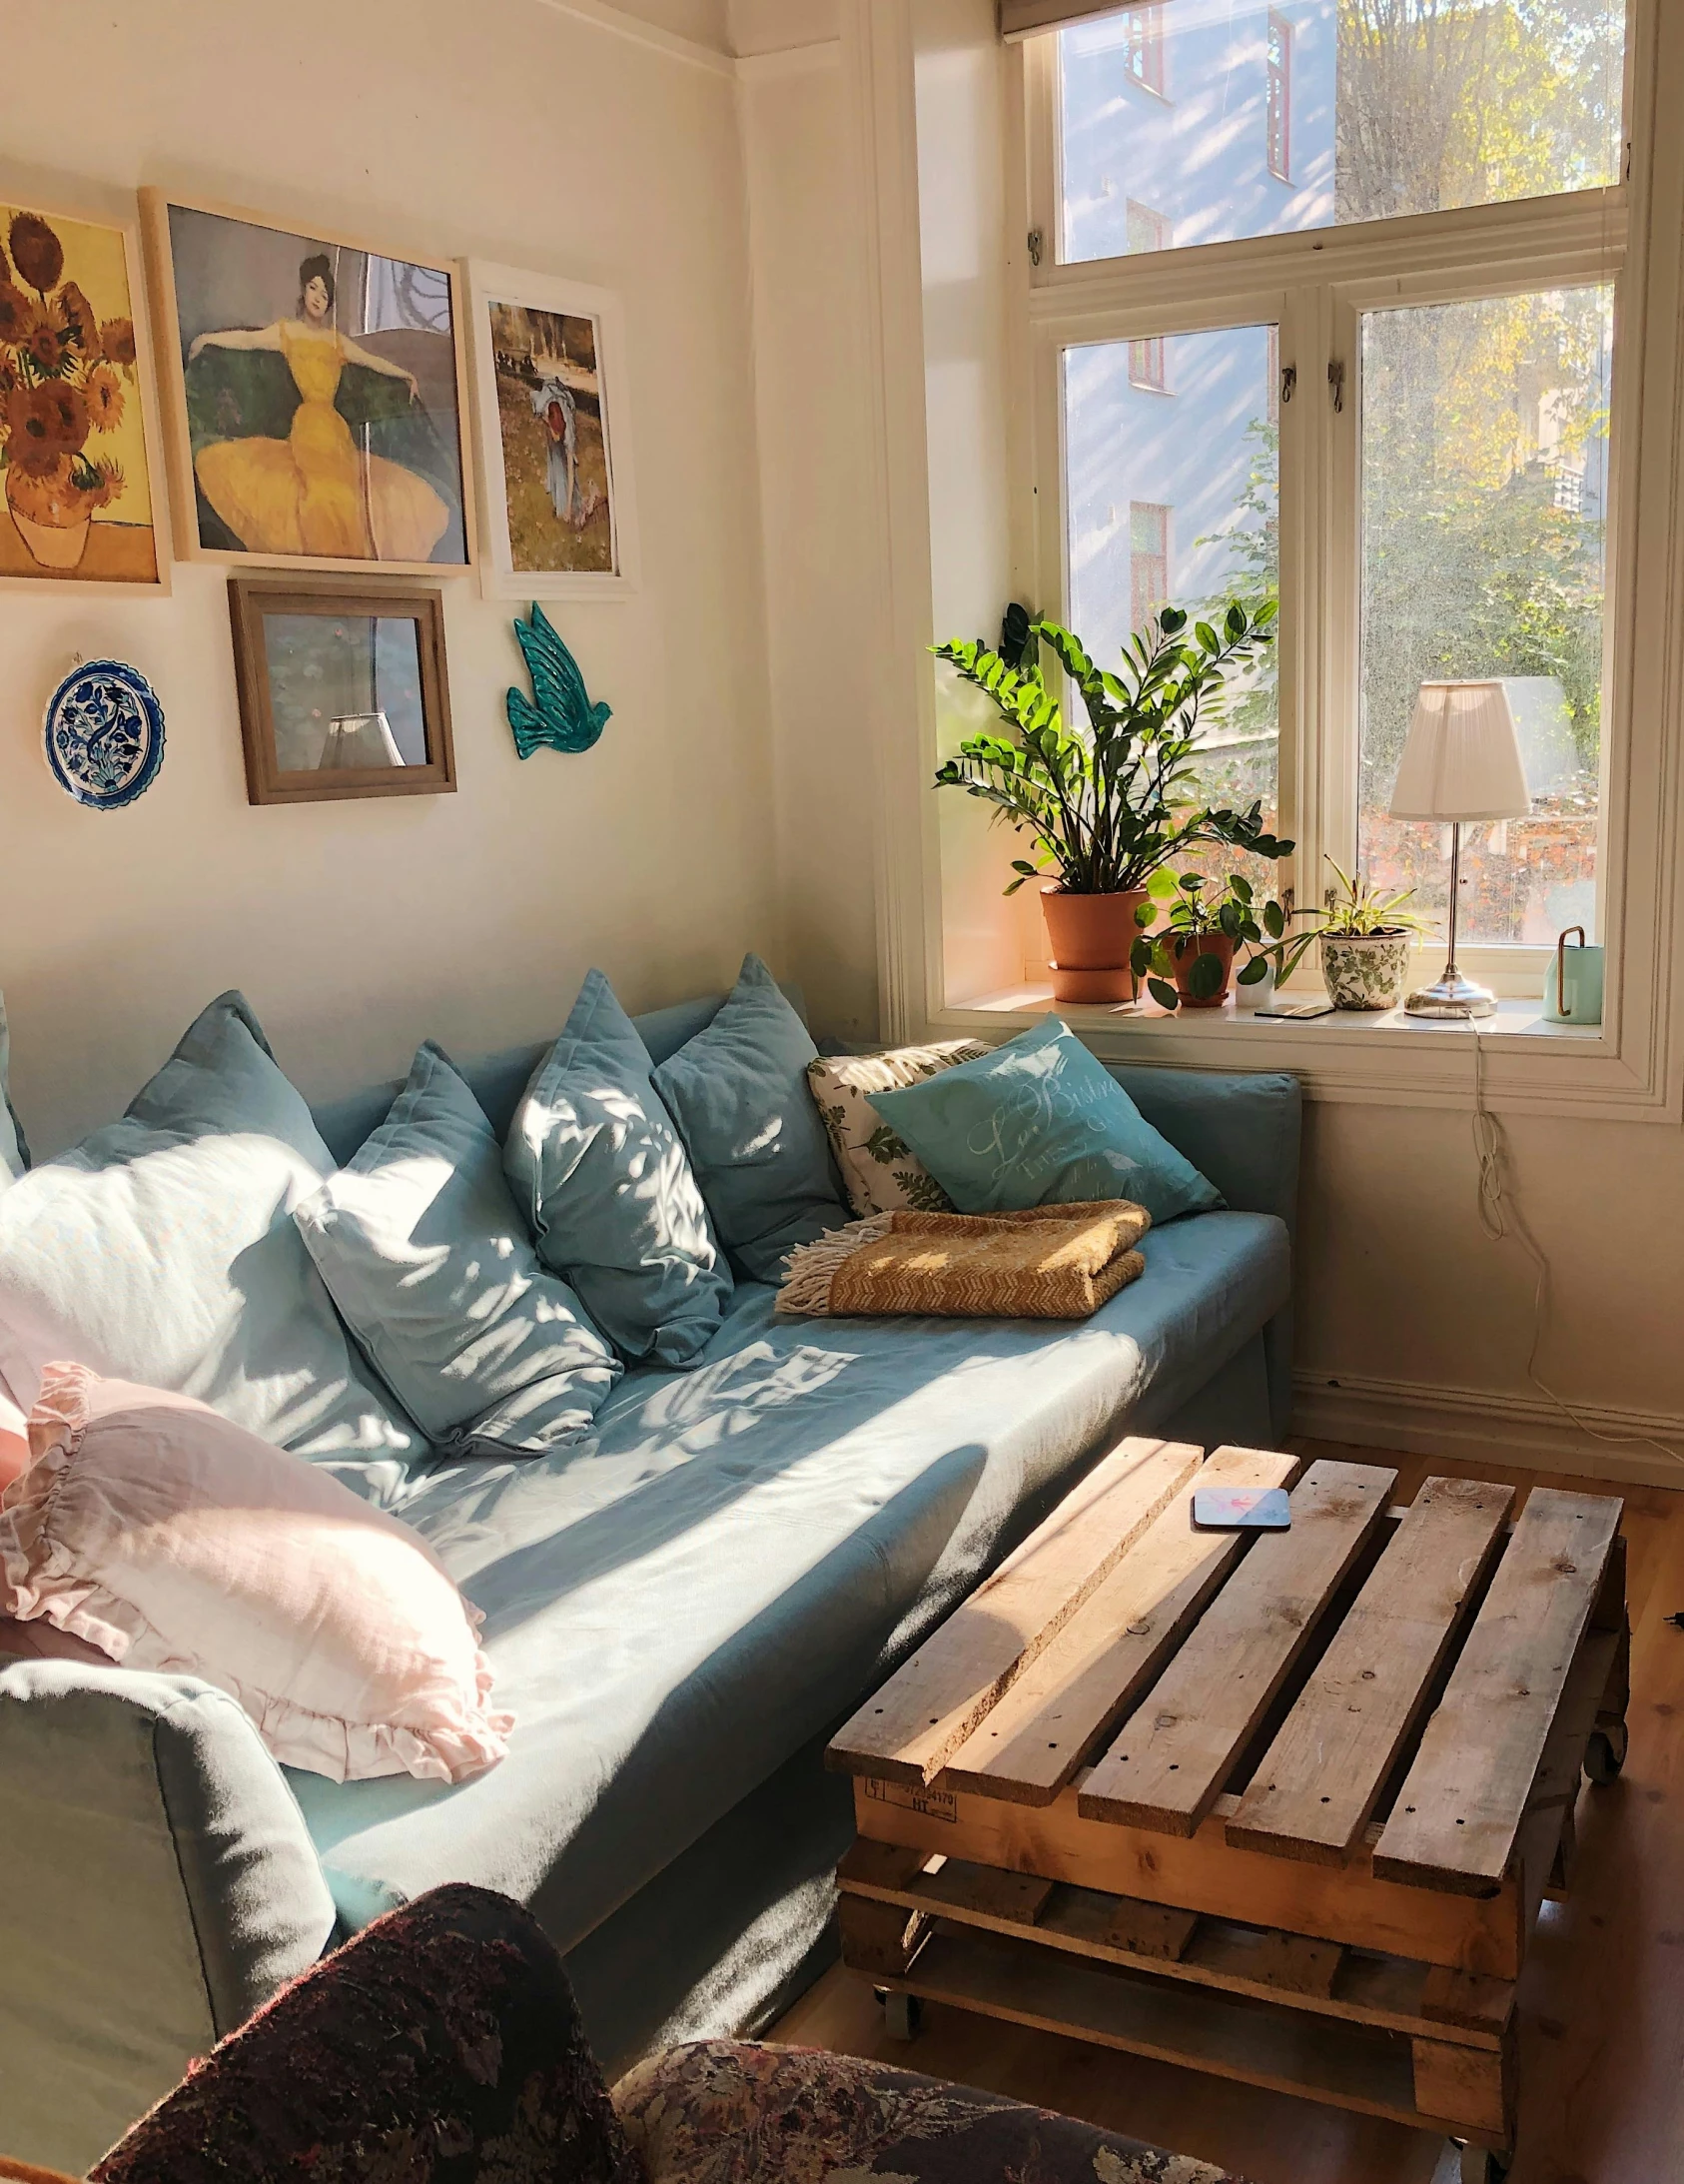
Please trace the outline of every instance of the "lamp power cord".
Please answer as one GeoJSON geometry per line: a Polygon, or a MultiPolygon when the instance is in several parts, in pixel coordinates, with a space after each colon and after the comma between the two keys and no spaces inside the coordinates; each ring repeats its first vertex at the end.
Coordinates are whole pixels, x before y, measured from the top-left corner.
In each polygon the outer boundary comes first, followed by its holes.
{"type": "Polygon", "coordinates": [[[1543,1380],[1536,1365],[1547,1322],[1550,1297],[1550,1267],[1505,1179],[1505,1144],[1502,1126],[1484,1103],[1484,1046],[1476,1023],[1470,1022],[1474,1052],[1473,1109],[1470,1123],[1477,1168],[1476,1208],[1483,1233],[1492,1243],[1513,1242],[1532,1265],[1534,1276],[1532,1332],[1525,1367],[1526,1380],[1553,1405],[1578,1433],[1606,1445],[1647,1447],[1674,1462],[1684,1465],[1684,1451],[1648,1435],[1607,1432],[1593,1425],[1543,1380]]]}

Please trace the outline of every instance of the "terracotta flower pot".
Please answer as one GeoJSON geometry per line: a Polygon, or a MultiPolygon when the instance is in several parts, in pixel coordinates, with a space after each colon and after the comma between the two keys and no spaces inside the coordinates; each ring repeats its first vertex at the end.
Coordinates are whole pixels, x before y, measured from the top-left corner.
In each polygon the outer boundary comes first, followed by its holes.
{"type": "Polygon", "coordinates": [[[1230,936],[1219,931],[1196,936],[1190,935],[1173,939],[1171,943],[1176,985],[1184,1008],[1215,1008],[1221,1006],[1230,991],[1235,943],[1230,936]],[[1201,955],[1214,955],[1222,964],[1222,981],[1216,992],[1208,996],[1197,996],[1190,990],[1194,966],[1201,955]]]}
{"type": "Polygon", "coordinates": [[[1040,891],[1048,935],[1055,1000],[1070,1002],[1115,1003],[1136,998],[1136,982],[1128,959],[1142,928],[1136,923],[1136,910],[1150,898],[1144,888],[1105,894],[1068,893],[1056,886],[1047,886],[1040,891]]]}
{"type": "Polygon", "coordinates": [[[86,548],[91,518],[87,498],[68,485],[69,463],[62,466],[66,478],[62,487],[58,478],[32,482],[10,465],[7,471],[7,500],[14,523],[29,552],[40,565],[61,571],[77,568],[86,548]]]}

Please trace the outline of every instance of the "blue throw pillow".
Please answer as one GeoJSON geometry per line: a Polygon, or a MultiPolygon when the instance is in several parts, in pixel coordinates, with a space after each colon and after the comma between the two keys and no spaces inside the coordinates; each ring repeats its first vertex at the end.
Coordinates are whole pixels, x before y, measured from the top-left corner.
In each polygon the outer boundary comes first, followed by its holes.
{"type": "Polygon", "coordinates": [[[869,1095],[870,1104],[921,1159],[963,1213],[982,1214],[1052,1204],[1123,1198],[1146,1207],[1156,1224],[1225,1204],[1218,1190],[1148,1123],[1116,1080],[1059,1019],[1051,1017],[996,1049],[906,1089],[869,1095]]]}
{"type": "Polygon", "coordinates": [[[620,1374],[620,1365],[567,1285],[539,1265],[505,1180],[496,1136],[472,1093],[439,1048],[429,1042],[419,1049],[403,1092],[352,1161],[293,1211],[299,1232],[344,1317],[385,1377],[431,1439],[455,1453],[539,1456],[585,1428],[620,1374]]]}
{"type": "Polygon", "coordinates": [[[425,1458],[425,1443],[353,1349],[291,1218],[293,1206],[315,1191],[334,1165],[305,1101],[281,1071],[247,1002],[232,991],[208,1006],[122,1118],[21,1177],[0,1194],[0,1370],[21,1405],[33,1404],[46,1363],[76,1360],[103,1374],[197,1397],[254,1432],[300,1455],[326,1461],[356,1492],[388,1500],[404,1486],[406,1457],[425,1458]]]}
{"type": "Polygon", "coordinates": [[[689,1160],[653,1084],[649,1053],[602,972],[590,970],[561,1035],[533,1073],[512,1120],[503,1148],[503,1168],[544,1264],[572,1284],[596,1325],[624,1358],[678,1368],[693,1363],[720,1323],[732,1288],[689,1160]]]}
{"type": "Polygon", "coordinates": [[[29,1168],[28,1146],[10,1097],[9,1084],[9,1033],[3,998],[0,996],[0,1191],[29,1168]]]}
{"type": "Polygon", "coordinates": [[[803,1024],[760,959],[746,956],[737,985],[711,1023],[655,1069],[653,1080],[685,1143],[708,1210],[735,1270],[749,1279],[776,1282],[789,1250],[848,1220],[834,1179],[826,1135],[804,1073],[817,1051],[803,1024]]]}

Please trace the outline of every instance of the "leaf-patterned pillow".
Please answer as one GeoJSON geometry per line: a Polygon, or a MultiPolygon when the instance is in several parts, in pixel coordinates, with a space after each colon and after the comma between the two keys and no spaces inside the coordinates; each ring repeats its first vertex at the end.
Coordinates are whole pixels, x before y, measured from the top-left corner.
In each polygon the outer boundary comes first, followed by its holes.
{"type": "Polygon", "coordinates": [[[966,1039],[900,1048],[862,1056],[819,1056],[807,1066],[808,1081],[831,1143],[853,1213],[858,1216],[907,1209],[926,1212],[952,1212],[952,1202],[923,1164],[870,1106],[871,1094],[906,1088],[990,1051],[983,1042],[966,1039]]]}

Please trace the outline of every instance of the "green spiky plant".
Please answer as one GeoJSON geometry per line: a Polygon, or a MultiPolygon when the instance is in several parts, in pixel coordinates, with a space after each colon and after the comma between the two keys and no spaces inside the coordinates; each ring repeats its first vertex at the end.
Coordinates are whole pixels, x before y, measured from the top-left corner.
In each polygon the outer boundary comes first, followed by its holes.
{"type": "Polygon", "coordinates": [[[1227,684],[1272,639],[1273,599],[1253,607],[1239,600],[1228,603],[1221,628],[1168,605],[1123,645],[1119,672],[1100,668],[1072,632],[1015,604],[1007,613],[999,651],[978,640],[948,640],[933,649],[994,703],[1010,733],[973,733],[938,770],[934,780],[990,802],[1008,825],[1031,836],[1036,856],[1013,859],[1008,894],[1051,870],[1069,894],[1114,894],[1145,887],[1155,873],[1196,849],[1221,843],[1269,860],[1285,857],[1294,845],[1265,831],[1260,802],[1245,812],[1203,806],[1192,793],[1199,729],[1220,718],[1227,684]],[[1044,645],[1082,698],[1086,727],[1067,727],[1060,698],[1043,676],[1039,658],[1044,645]]]}

